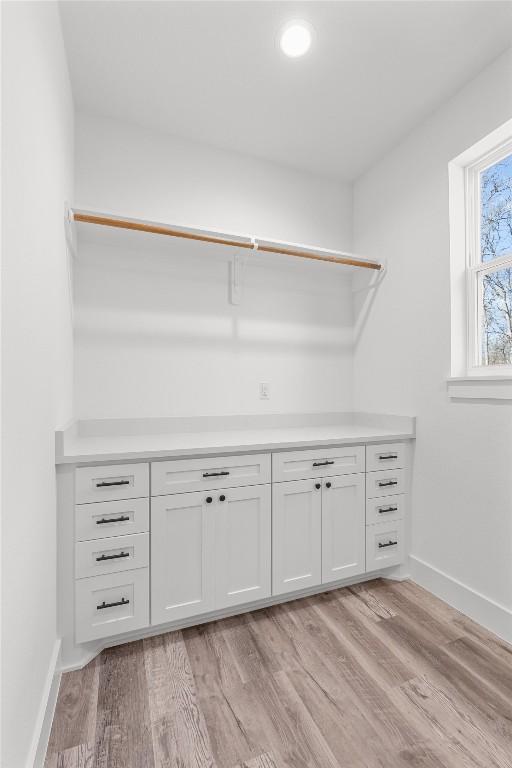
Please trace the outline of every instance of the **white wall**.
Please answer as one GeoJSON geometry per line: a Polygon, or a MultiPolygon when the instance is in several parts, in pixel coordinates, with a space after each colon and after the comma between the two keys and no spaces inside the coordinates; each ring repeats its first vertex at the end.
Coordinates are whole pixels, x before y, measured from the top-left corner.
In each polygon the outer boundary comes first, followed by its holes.
{"type": "MultiPolygon", "coordinates": [[[[425,582],[436,583],[445,597],[483,608],[478,618],[489,624],[484,603],[475,592],[508,609],[512,608],[512,406],[449,402],[445,382],[450,373],[450,286],[448,196],[448,161],[512,116],[512,50],[484,71],[354,185],[354,248],[370,256],[388,258],[390,270],[378,291],[355,353],[355,406],[362,409],[418,415],[413,500],[412,570],[425,582]],[[444,578],[431,569],[439,570],[461,585],[444,578]]],[[[494,627],[503,632],[496,606],[494,627]]],[[[506,611],[502,613],[503,627],[507,620],[506,611]]]]}
{"type": "Polygon", "coordinates": [[[56,535],[54,430],[71,416],[72,345],[69,284],[63,222],[64,201],[72,192],[73,126],[72,103],[57,3],[2,3],[2,166],[2,268],[2,359],[3,379],[2,470],[3,659],[3,765],[7,768],[31,766],[58,643],[56,629],[56,535]]]}
{"type": "Polygon", "coordinates": [[[215,229],[312,244],[327,248],[349,249],[351,244],[351,186],[265,161],[109,119],[78,113],[76,124],[76,206],[101,211],[110,211],[131,217],[215,229]]]}
{"type": "MultiPolygon", "coordinates": [[[[75,271],[76,326],[76,415],[81,418],[342,410],[351,407],[351,286],[340,268],[268,256],[249,256],[245,273],[245,296],[238,308],[228,302],[229,249],[165,240],[163,253],[151,255],[147,236],[128,238],[116,249],[93,243],[81,244],[75,271]],[[267,403],[258,398],[258,382],[269,382],[271,397],[267,403]]],[[[76,150],[76,206],[164,222],[186,224],[348,250],[351,244],[351,193],[348,186],[265,162],[102,118],[80,115],[77,123],[76,150]]]]}

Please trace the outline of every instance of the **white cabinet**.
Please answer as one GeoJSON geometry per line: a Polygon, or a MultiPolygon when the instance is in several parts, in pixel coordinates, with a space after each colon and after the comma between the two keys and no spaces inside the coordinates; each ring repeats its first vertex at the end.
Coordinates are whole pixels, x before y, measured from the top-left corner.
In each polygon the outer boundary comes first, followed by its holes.
{"type": "Polygon", "coordinates": [[[402,494],[394,496],[381,498],[374,498],[367,501],[366,506],[366,524],[371,525],[375,523],[390,522],[395,520],[404,519],[406,512],[406,496],[402,494]]]}
{"type": "Polygon", "coordinates": [[[104,638],[147,627],[149,623],[149,489],[149,463],[134,463],[80,467],[75,470],[75,513],[74,518],[75,564],[75,638],[78,643],[104,638]]]}
{"type": "Polygon", "coordinates": [[[392,471],[386,470],[382,471],[368,472],[367,476],[366,493],[367,499],[370,499],[405,493],[405,471],[401,469],[397,469],[392,471]]]}
{"type": "Polygon", "coordinates": [[[387,443],[367,447],[366,452],[367,467],[366,498],[366,569],[367,573],[402,564],[405,556],[404,523],[407,501],[407,480],[408,446],[404,443],[387,443]]]}
{"type": "Polygon", "coordinates": [[[74,509],[75,638],[78,643],[130,632],[151,625],[170,624],[304,590],[311,590],[398,565],[404,561],[408,474],[408,446],[402,442],[388,443],[210,457],[84,467],[76,467],[74,487],[68,490],[74,509]]]}
{"type": "Polygon", "coordinates": [[[300,480],[273,484],[272,541],[273,595],[281,594],[317,585],[321,582],[321,505],[322,497],[320,480],[300,480]]]}
{"type": "Polygon", "coordinates": [[[165,623],[268,597],[271,593],[271,514],[270,485],[263,485],[161,496],[152,499],[151,520],[151,624],[165,623]]]}
{"type": "Polygon", "coordinates": [[[294,481],[275,484],[273,490],[273,595],[281,594],[355,576],[365,572],[365,474],[352,474],[323,479],[294,481]]]}
{"type": "Polygon", "coordinates": [[[146,497],[137,499],[109,501],[75,505],[75,537],[77,541],[84,541],[147,532],[149,531],[149,501],[146,497]]]}
{"type": "Polygon", "coordinates": [[[141,533],[77,542],[75,546],[75,572],[76,578],[84,578],[121,571],[148,567],[149,563],[149,533],[141,533]]]}
{"type": "Polygon", "coordinates": [[[403,520],[395,520],[388,522],[384,522],[371,525],[367,527],[366,542],[366,552],[367,566],[366,570],[370,572],[402,563],[404,558],[404,527],[403,520]]]}
{"type": "Polygon", "coordinates": [[[215,609],[220,609],[269,597],[271,593],[271,496],[270,485],[226,489],[215,493],[215,507],[214,511],[215,525],[215,609]]]}
{"type": "Polygon", "coordinates": [[[365,453],[364,446],[342,446],[344,447],[281,452],[272,455],[272,478],[274,482],[278,482],[365,472],[365,453]]]}
{"type": "Polygon", "coordinates": [[[356,474],[330,478],[322,483],[322,583],[327,583],[365,573],[365,474],[356,474]]]}
{"type": "Polygon", "coordinates": [[[149,623],[149,572],[147,567],[123,572],[78,579],[75,584],[76,615],[75,613],[76,642],[80,643],[124,633],[147,627],[149,623]]]}
{"type": "Polygon", "coordinates": [[[213,578],[214,556],[214,517],[212,511],[213,495],[203,492],[195,492],[153,498],[151,504],[151,624],[169,622],[213,610],[214,602],[214,583],[213,578]]]}
{"type": "Polygon", "coordinates": [[[174,460],[151,463],[151,495],[155,496],[203,490],[211,490],[231,487],[255,485],[270,483],[271,479],[271,462],[269,454],[250,454],[209,458],[174,460]]]}
{"type": "Polygon", "coordinates": [[[106,501],[147,497],[149,493],[149,466],[146,462],[121,465],[107,465],[77,468],[75,474],[75,499],[77,504],[90,503],[101,501],[106,501]]]}
{"type": "Polygon", "coordinates": [[[383,444],[366,445],[366,471],[369,472],[407,467],[407,445],[404,443],[387,443],[383,444]]]}

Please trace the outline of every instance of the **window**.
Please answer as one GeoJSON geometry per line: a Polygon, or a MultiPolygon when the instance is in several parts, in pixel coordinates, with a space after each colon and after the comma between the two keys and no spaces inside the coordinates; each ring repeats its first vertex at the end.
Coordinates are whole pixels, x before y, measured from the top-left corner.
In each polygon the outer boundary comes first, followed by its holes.
{"type": "Polygon", "coordinates": [[[448,382],[449,396],[459,398],[512,399],[512,120],[509,121],[454,159],[449,165],[451,311],[451,376],[448,382]]]}
{"type": "Polygon", "coordinates": [[[512,366],[512,143],[466,168],[467,209],[468,317],[470,323],[468,337],[468,368],[485,367],[485,371],[503,372],[505,367],[512,366]]]}

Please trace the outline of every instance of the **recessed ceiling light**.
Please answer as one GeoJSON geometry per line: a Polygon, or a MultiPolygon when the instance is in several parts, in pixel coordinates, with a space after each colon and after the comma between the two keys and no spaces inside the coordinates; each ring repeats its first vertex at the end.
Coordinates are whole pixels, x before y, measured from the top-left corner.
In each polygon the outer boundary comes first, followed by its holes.
{"type": "Polygon", "coordinates": [[[307,22],[300,20],[294,20],[285,25],[281,32],[280,41],[280,46],[284,54],[293,58],[299,57],[308,52],[312,42],[312,28],[307,22]]]}

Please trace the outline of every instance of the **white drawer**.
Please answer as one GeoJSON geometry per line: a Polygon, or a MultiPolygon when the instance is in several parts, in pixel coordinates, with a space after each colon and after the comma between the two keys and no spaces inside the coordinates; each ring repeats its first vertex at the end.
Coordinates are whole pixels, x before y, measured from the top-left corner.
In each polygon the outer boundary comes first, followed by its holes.
{"type": "Polygon", "coordinates": [[[151,495],[155,496],[201,490],[212,490],[232,487],[265,484],[271,482],[271,469],[270,454],[257,454],[235,456],[153,462],[151,466],[151,495]]]}
{"type": "Polygon", "coordinates": [[[401,495],[370,499],[366,503],[366,525],[379,524],[384,522],[388,523],[405,517],[406,504],[405,497],[402,493],[401,495]]]}
{"type": "Polygon", "coordinates": [[[75,578],[82,578],[93,577],[98,575],[146,567],[149,565],[149,533],[140,533],[118,537],[107,538],[90,541],[78,542],[75,546],[75,578]]]}
{"type": "Polygon", "coordinates": [[[77,468],[75,475],[75,497],[76,503],[88,503],[100,501],[145,497],[149,496],[149,465],[145,463],[101,466],[77,468]]]}
{"type": "Polygon", "coordinates": [[[403,562],[404,554],[404,523],[402,519],[390,522],[384,522],[372,525],[366,527],[366,571],[369,572],[392,566],[397,565],[403,562]]]}
{"type": "Polygon", "coordinates": [[[405,490],[405,471],[400,469],[395,470],[384,470],[377,472],[367,473],[366,478],[366,495],[367,499],[392,495],[402,494],[405,490]]]}
{"type": "Polygon", "coordinates": [[[366,472],[399,468],[403,468],[407,466],[406,459],[406,453],[407,447],[405,443],[385,443],[387,444],[369,445],[366,446],[366,472]]]}
{"type": "Polygon", "coordinates": [[[83,579],[75,581],[75,626],[76,642],[80,643],[100,638],[107,637],[149,626],[149,568],[141,569],[83,579]]]}
{"type": "Polygon", "coordinates": [[[273,481],[277,482],[356,473],[365,472],[365,455],[363,446],[348,446],[346,447],[318,449],[277,453],[272,454],[272,467],[273,481]]]}
{"type": "Polygon", "coordinates": [[[149,531],[149,499],[145,498],[124,500],[75,505],[75,540],[84,541],[136,533],[141,533],[149,531]]]}

